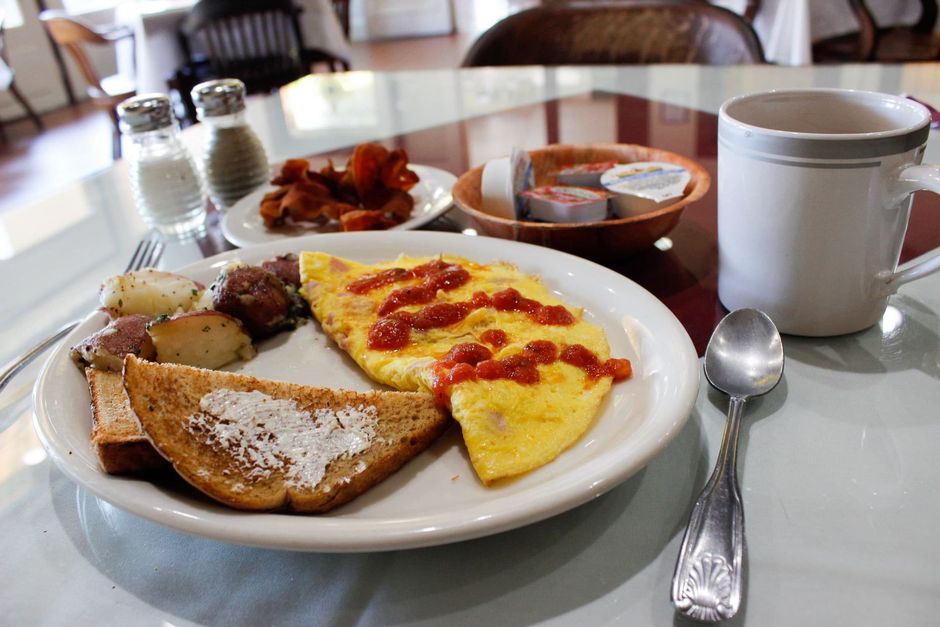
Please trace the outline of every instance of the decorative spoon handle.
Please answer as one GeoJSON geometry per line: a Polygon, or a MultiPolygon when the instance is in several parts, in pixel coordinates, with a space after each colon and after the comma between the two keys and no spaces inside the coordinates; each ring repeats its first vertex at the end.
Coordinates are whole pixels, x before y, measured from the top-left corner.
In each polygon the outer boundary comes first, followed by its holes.
{"type": "Polygon", "coordinates": [[[677,610],[698,621],[715,622],[733,617],[740,606],[743,569],[743,555],[745,547],[743,507],[737,481],[736,462],[737,443],[741,416],[745,402],[745,398],[731,397],[727,421],[716,466],[708,482],[694,505],[681,547],[672,584],[671,599],[677,610]]]}

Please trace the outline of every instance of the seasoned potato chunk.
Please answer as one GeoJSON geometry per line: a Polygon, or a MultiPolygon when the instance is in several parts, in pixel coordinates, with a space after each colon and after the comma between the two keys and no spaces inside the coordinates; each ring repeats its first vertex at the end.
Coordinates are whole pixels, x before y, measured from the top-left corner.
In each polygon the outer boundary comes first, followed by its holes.
{"type": "Polygon", "coordinates": [[[133,354],[143,359],[151,360],[155,358],[156,352],[150,336],[146,330],[151,318],[145,315],[129,315],[112,320],[108,325],[86,338],[79,344],[71,348],[70,356],[82,370],[89,365],[97,369],[121,372],[124,357],[128,354],[133,354]]]}
{"type": "Polygon", "coordinates": [[[137,271],[108,277],[102,285],[99,296],[101,305],[113,318],[135,314],[147,315],[152,318],[162,315],[171,315],[181,311],[188,311],[200,297],[204,286],[188,278],[177,274],[150,269],[137,271]]]}
{"type": "Polygon", "coordinates": [[[163,363],[175,363],[211,369],[218,368],[238,359],[251,359],[256,353],[249,336],[240,321],[224,313],[210,310],[186,312],[170,317],[161,317],[150,323],[148,330],[156,350],[156,361],[163,363]]]}

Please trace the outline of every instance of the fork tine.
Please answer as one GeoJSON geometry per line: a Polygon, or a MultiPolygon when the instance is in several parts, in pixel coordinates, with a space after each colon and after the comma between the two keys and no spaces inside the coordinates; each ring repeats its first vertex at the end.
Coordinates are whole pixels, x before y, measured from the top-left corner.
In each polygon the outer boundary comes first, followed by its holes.
{"type": "Polygon", "coordinates": [[[134,269],[142,252],[143,249],[147,243],[146,238],[140,240],[125,270],[125,273],[130,271],[134,269]]]}
{"type": "Polygon", "coordinates": [[[156,265],[162,256],[165,246],[162,240],[157,234],[151,231],[144,236],[139,243],[125,271],[126,272],[139,270],[146,267],[152,267],[156,265]]]}
{"type": "Polygon", "coordinates": [[[143,263],[141,267],[156,267],[160,260],[164,251],[164,243],[161,241],[156,241],[150,252],[149,258],[143,263]]]}

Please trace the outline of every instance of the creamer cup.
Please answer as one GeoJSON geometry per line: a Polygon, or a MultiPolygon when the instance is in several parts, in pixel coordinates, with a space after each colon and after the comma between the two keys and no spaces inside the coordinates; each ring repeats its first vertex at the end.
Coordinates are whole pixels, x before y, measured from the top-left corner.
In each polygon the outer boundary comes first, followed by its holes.
{"type": "Polygon", "coordinates": [[[526,151],[514,147],[509,157],[502,157],[488,161],[484,165],[481,177],[481,197],[483,210],[487,213],[505,219],[521,219],[525,208],[518,195],[533,186],[534,176],[531,159],[526,151]]]}
{"type": "Polygon", "coordinates": [[[509,157],[503,157],[488,161],[484,165],[481,178],[481,198],[483,211],[491,215],[507,219],[515,219],[515,197],[512,190],[509,157]]]}
{"type": "Polygon", "coordinates": [[[614,195],[611,201],[614,212],[621,217],[630,217],[658,209],[683,197],[684,191],[692,177],[688,170],[674,164],[662,162],[638,162],[616,167],[605,172],[601,177],[602,187],[614,195]]]}

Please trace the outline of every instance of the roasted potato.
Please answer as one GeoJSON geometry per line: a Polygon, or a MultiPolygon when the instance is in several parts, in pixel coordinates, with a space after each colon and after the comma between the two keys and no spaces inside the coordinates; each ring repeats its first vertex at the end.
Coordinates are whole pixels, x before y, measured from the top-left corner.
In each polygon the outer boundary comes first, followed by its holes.
{"type": "Polygon", "coordinates": [[[152,318],[144,315],[129,315],[112,320],[108,325],[86,338],[79,344],[71,348],[70,356],[81,369],[90,366],[97,369],[121,372],[124,358],[127,354],[133,354],[143,359],[152,360],[156,355],[155,348],[146,327],[152,318]]]}
{"type": "Polygon", "coordinates": [[[163,363],[175,363],[211,369],[218,368],[238,359],[251,359],[256,353],[248,333],[240,321],[224,313],[216,311],[194,311],[181,313],[171,317],[163,316],[150,323],[147,329],[156,351],[156,361],[163,363]]]}
{"type": "Polygon", "coordinates": [[[204,286],[186,277],[177,274],[150,269],[146,269],[109,277],[103,282],[99,294],[99,299],[102,306],[113,318],[130,315],[139,314],[153,318],[162,315],[171,315],[181,311],[188,311],[199,298],[204,286]]]}

